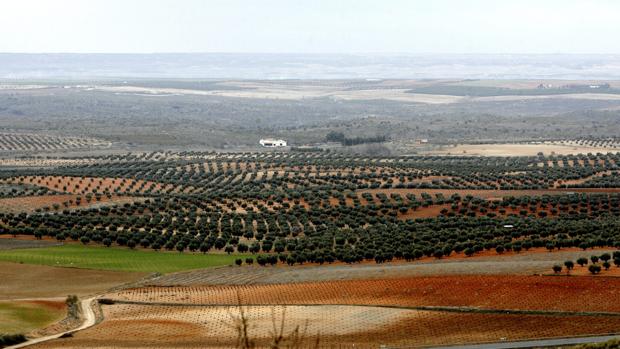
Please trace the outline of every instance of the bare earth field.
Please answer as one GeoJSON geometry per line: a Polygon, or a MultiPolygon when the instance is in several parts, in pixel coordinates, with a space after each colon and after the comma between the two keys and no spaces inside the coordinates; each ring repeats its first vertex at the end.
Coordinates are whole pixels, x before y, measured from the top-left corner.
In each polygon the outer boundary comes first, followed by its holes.
{"type": "Polygon", "coordinates": [[[405,307],[466,307],[486,309],[494,309],[589,312],[613,312],[620,313],[620,278],[612,278],[581,276],[531,276],[466,275],[460,276],[403,277],[397,278],[316,282],[290,284],[226,286],[147,287],[123,290],[115,293],[107,294],[106,298],[123,301],[176,304],[223,305],[237,305],[239,296],[242,303],[253,305],[371,305],[405,307]]]}
{"type": "Polygon", "coordinates": [[[65,297],[70,294],[81,296],[99,294],[113,287],[138,280],[146,275],[142,273],[129,273],[68,268],[60,268],[36,265],[30,265],[4,262],[0,262],[0,300],[35,298],[46,298],[65,297]]]}
{"type": "Polygon", "coordinates": [[[33,212],[38,209],[42,209],[46,207],[53,211],[53,205],[60,205],[59,210],[67,209],[100,207],[100,206],[129,203],[144,200],[143,198],[139,198],[127,196],[120,197],[116,196],[109,198],[105,196],[101,197],[99,201],[94,201],[89,202],[83,201],[77,206],[76,199],[80,195],[72,194],[61,194],[59,195],[50,195],[32,196],[8,198],[0,199],[0,211],[16,213],[25,212],[33,212]],[[64,203],[70,203],[68,206],[64,206],[64,203]]]}
{"type": "MultiPolygon", "coordinates": [[[[278,326],[285,311],[285,333],[290,333],[296,325],[305,331],[305,347],[315,343],[318,335],[320,347],[354,348],[375,348],[385,344],[392,346],[421,346],[484,342],[530,338],[556,337],[570,332],[574,335],[605,334],[620,330],[620,317],[614,316],[594,318],[587,316],[519,315],[504,314],[460,313],[352,306],[307,306],[267,307],[263,306],[246,309],[251,326],[249,333],[259,347],[268,347],[269,338],[265,335],[273,331],[274,322],[278,326]]],[[[74,334],[73,338],[59,339],[33,346],[35,348],[224,348],[236,347],[237,333],[228,325],[238,313],[237,307],[177,307],[133,305],[103,306],[105,320],[93,328],[74,334]]]]}

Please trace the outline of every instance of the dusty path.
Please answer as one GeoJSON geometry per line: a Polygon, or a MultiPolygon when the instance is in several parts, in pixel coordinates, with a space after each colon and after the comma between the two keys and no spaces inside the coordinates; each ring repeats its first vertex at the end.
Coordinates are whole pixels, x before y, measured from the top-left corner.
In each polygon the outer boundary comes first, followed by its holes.
{"type": "Polygon", "coordinates": [[[83,330],[95,325],[96,321],[96,317],[91,305],[94,298],[90,298],[81,301],[82,314],[84,318],[84,322],[78,328],[56,334],[37,338],[33,339],[27,341],[13,346],[5,347],[5,349],[14,349],[26,347],[32,345],[54,339],[56,339],[66,334],[75,332],[83,330]]]}

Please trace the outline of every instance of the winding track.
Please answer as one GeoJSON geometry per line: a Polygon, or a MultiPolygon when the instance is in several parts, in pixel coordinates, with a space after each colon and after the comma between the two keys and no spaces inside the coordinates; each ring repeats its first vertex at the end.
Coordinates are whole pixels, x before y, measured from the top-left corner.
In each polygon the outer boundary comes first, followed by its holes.
{"type": "Polygon", "coordinates": [[[96,324],[96,317],[91,305],[94,298],[90,298],[81,301],[81,305],[82,313],[84,317],[84,322],[78,328],[56,334],[32,339],[22,343],[4,348],[5,349],[14,349],[26,347],[32,345],[54,339],[56,339],[66,334],[75,332],[86,329],[96,324]]]}

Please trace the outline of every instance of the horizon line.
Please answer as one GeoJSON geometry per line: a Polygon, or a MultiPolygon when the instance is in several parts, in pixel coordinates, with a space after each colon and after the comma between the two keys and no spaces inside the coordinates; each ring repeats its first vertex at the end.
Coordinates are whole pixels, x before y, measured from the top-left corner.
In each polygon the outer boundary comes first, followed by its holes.
{"type": "Polygon", "coordinates": [[[35,52],[14,51],[10,52],[0,52],[0,55],[9,55],[13,54],[30,55],[42,55],[46,54],[69,55],[163,55],[167,54],[174,55],[209,54],[236,55],[353,55],[381,55],[392,56],[401,55],[405,56],[426,55],[459,55],[500,56],[504,55],[555,56],[582,56],[586,55],[599,56],[620,56],[620,52],[616,53],[588,52],[583,52],[579,53],[573,52],[538,53],[534,52],[360,52],[297,52],[293,51],[285,52],[260,52],[238,51],[163,51],[141,52],[95,52],[91,51],[87,52],[71,51],[39,51],[35,52]]]}

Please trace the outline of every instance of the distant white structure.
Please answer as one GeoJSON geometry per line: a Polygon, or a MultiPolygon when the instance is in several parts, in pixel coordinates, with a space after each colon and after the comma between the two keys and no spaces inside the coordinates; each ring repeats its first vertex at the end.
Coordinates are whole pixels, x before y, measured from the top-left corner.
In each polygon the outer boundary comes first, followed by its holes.
{"type": "Polygon", "coordinates": [[[260,139],[259,143],[264,147],[286,147],[288,143],[284,140],[278,139],[267,138],[265,139],[260,139]]]}

